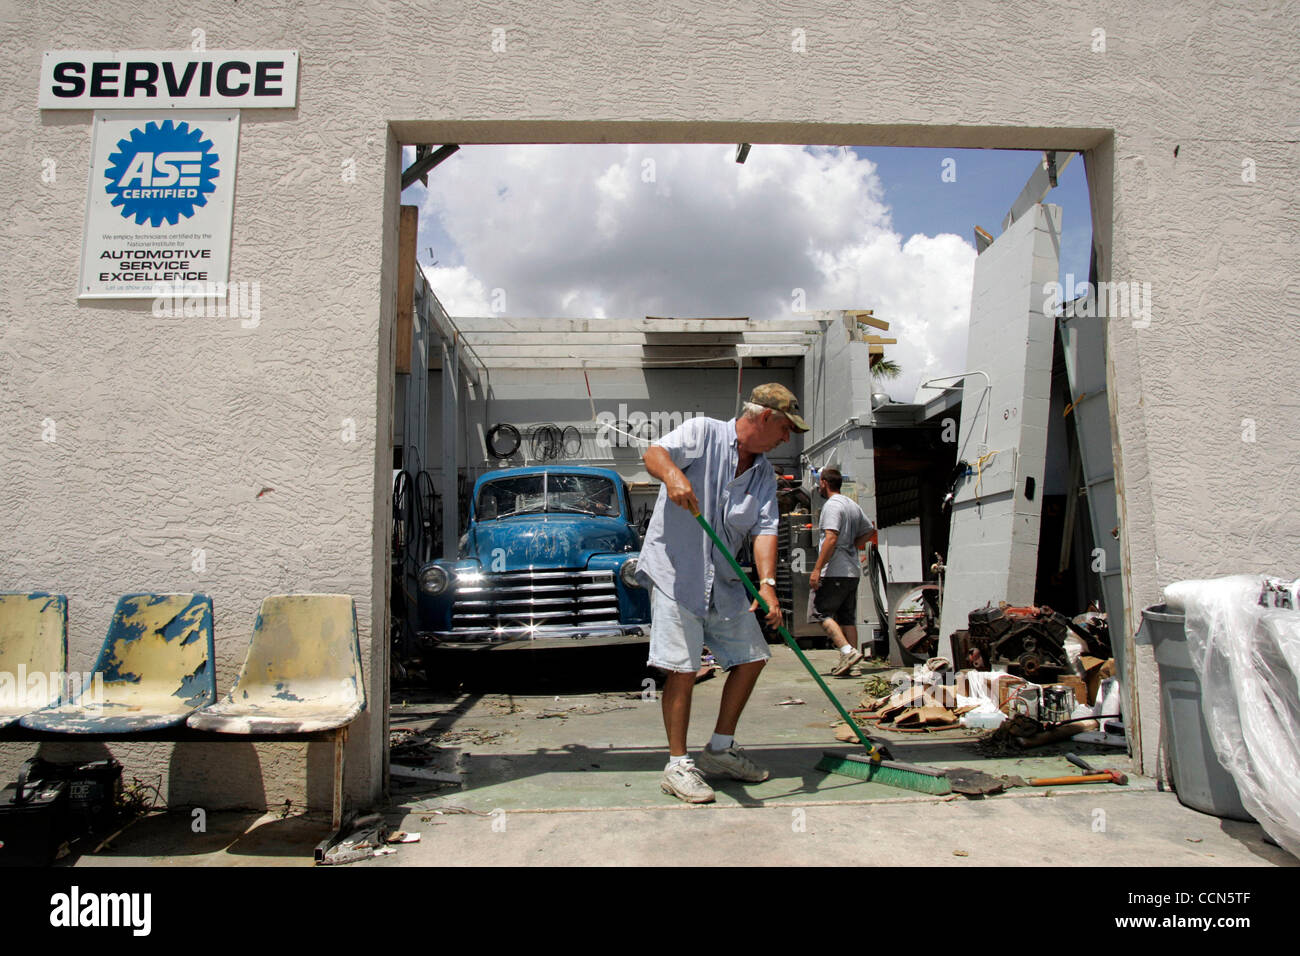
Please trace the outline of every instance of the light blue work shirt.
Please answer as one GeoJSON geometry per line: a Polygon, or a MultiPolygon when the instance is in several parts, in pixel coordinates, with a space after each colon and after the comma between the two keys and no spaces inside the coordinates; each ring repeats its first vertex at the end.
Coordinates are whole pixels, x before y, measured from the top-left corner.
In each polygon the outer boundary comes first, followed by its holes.
{"type": "MultiPolygon", "coordinates": [[[[749,535],[776,535],[779,527],[776,474],[765,455],[757,454],[746,472],[735,478],[740,453],[735,420],[725,421],[696,416],[652,444],[664,449],[690,482],[702,514],[735,555],[749,535]]],[[[668,500],[666,484],[661,488],[640,554],[637,574],[645,582],[651,582],[697,616],[706,617],[711,603],[725,619],[749,613],[751,599],[740,580],[689,511],[668,500]]]]}

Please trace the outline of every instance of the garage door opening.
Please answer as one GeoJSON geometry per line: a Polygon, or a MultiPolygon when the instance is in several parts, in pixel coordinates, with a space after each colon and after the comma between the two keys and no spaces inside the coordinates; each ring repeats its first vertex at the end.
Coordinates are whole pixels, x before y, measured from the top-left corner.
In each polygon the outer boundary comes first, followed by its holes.
{"type": "MultiPolygon", "coordinates": [[[[1045,677],[1074,686],[1079,705],[1096,696],[1076,647],[1120,658],[1081,614],[1095,606],[1123,625],[1102,332],[1097,317],[1098,250],[1083,164],[1070,152],[718,145],[447,147],[407,147],[401,166],[427,177],[402,193],[394,431],[392,772],[395,798],[426,806],[448,801],[516,809],[653,803],[665,753],[654,672],[646,671],[644,645],[605,634],[542,650],[536,641],[455,640],[523,627],[633,625],[615,561],[578,560],[550,516],[561,510],[642,532],[659,490],[640,460],[648,442],[695,415],[729,419],[753,385],[778,380],[797,394],[815,429],[769,455],[781,478],[780,597],[792,630],[824,674],[837,662],[819,626],[806,622],[808,577],[817,553],[815,472],[831,465],[880,531],[876,579],[860,587],[858,638],[873,660],[834,689],[852,708],[888,689],[891,676],[944,657],[955,709],[958,671],[1010,665],[1013,678],[1045,677]],[[969,611],[999,601],[1063,612],[1068,621],[1012,610],[984,631],[970,626],[969,611]],[[429,598],[459,581],[457,562],[477,561],[460,604],[429,598]],[[548,517],[496,536],[503,509],[548,517]],[[515,483],[504,496],[478,484],[503,475],[515,483]],[[598,511],[591,489],[609,481],[598,511]]],[[[835,714],[789,652],[776,646],[737,738],[773,767],[772,783],[725,790],[734,802],[874,798],[858,785],[812,771],[820,748],[836,746],[835,714]]],[[[1023,759],[974,749],[975,730],[917,732],[923,725],[894,732],[917,762],[1023,759]]],[[[724,678],[701,674],[691,741],[707,734],[724,678]]]]}

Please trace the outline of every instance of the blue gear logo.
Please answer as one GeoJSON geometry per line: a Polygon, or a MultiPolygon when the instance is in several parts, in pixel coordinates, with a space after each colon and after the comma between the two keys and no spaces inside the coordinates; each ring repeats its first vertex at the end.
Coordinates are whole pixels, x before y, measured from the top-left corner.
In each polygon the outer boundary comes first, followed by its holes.
{"type": "Polygon", "coordinates": [[[111,205],[120,208],[121,215],[141,226],[147,220],[151,226],[176,225],[181,218],[190,218],[216,188],[218,157],[213,144],[199,128],[190,128],[188,123],[165,120],[160,124],[153,121],[132,130],[128,138],[120,139],[105,171],[107,193],[113,197],[111,205]]]}

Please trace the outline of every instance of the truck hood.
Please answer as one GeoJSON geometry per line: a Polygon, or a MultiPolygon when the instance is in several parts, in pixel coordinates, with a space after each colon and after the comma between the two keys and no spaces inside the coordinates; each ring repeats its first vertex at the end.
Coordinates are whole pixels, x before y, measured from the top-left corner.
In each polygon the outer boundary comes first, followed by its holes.
{"type": "Polygon", "coordinates": [[[500,568],[503,553],[506,571],[533,567],[576,568],[585,566],[593,554],[631,552],[636,546],[631,530],[620,519],[564,514],[532,514],[477,523],[467,543],[467,556],[477,558],[484,569],[500,568]]]}

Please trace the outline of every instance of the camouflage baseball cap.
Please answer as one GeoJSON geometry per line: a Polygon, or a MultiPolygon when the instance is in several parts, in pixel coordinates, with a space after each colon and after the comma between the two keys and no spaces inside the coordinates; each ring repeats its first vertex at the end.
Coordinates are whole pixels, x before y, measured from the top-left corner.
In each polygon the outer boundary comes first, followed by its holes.
{"type": "Polygon", "coordinates": [[[763,406],[782,412],[790,421],[794,431],[801,433],[809,431],[809,426],[799,414],[798,401],[792,392],[779,383],[767,383],[754,388],[749,399],[752,404],[763,406]]]}

